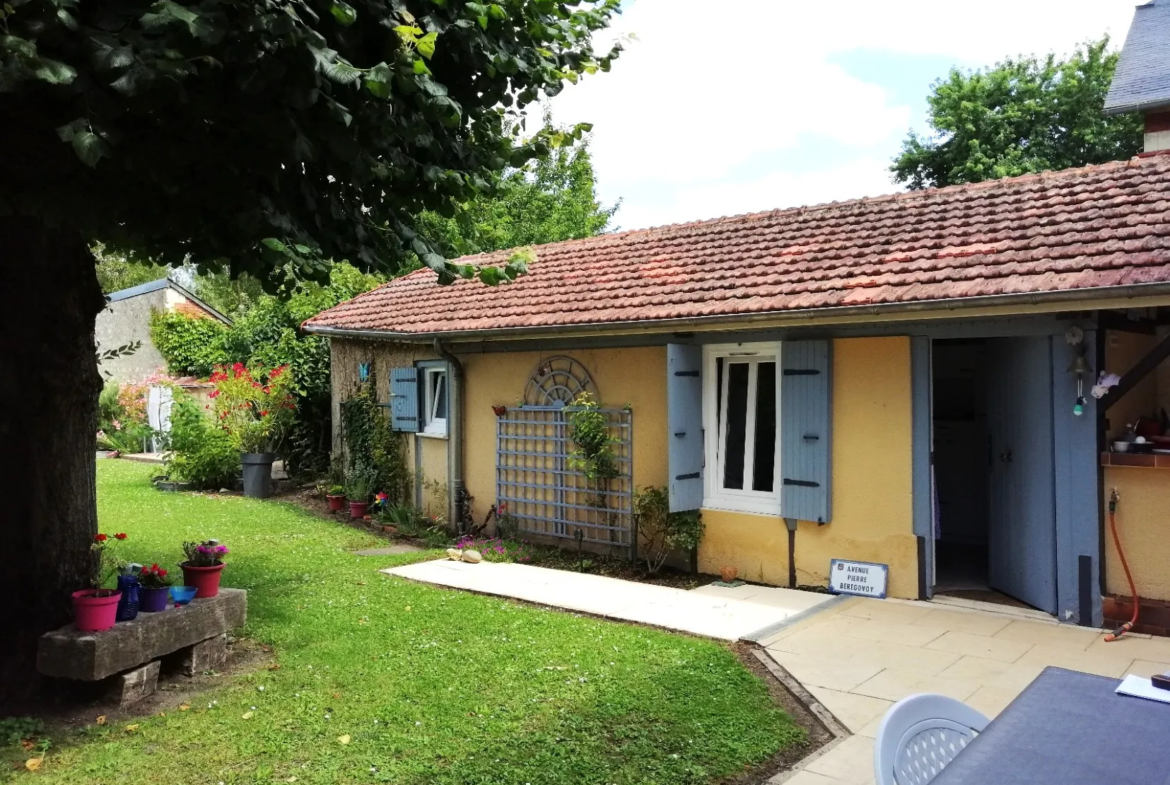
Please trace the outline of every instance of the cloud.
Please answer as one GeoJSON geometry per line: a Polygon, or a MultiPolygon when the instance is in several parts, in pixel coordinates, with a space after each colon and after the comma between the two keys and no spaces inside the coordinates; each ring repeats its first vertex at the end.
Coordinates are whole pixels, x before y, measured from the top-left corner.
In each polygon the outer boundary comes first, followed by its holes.
{"type": "Polygon", "coordinates": [[[637,0],[620,19],[614,33],[637,35],[610,73],[591,77],[557,97],[552,104],[557,122],[594,122],[593,151],[603,201],[625,200],[617,222],[629,228],[893,191],[887,168],[917,108],[898,101],[871,75],[850,73],[831,61],[835,54],[862,51],[901,56],[944,56],[963,66],[980,66],[1019,53],[1067,52],[1078,43],[1110,32],[1120,42],[1132,16],[1133,0],[985,0],[980,3],[903,0],[800,3],[791,0],[637,0]]]}

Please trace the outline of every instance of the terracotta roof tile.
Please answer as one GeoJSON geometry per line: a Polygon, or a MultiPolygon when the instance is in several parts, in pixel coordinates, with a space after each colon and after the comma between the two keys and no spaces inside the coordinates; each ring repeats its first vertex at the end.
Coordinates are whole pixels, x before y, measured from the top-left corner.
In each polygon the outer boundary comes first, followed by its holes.
{"type": "MultiPolygon", "coordinates": [[[[305,326],[389,332],[404,336],[522,328],[584,326],[716,316],[807,311],[831,307],[921,302],[1007,294],[1024,294],[1170,282],[1170,155],[1159,154],[1114,163],[968,185],[640,230],[540,246],[529,274],[509,285],[493,288],[470,280],[440,287],[431,271],[419,270],[313,317],[305,326]]],[[[504,263],[509,254],[503,252],[464,259],[482,265],[504,263]]]]}

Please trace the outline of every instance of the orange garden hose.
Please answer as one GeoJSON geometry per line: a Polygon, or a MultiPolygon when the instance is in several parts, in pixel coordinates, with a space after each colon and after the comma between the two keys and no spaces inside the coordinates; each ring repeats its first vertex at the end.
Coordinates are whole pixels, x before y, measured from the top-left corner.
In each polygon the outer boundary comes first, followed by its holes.
{"type": "Polygon", "coordinates": [[[1123,624],[1111,633],[1107,634],[1104,639],[1107,643],[1117,640],[1124,634],[1131,631],[1138,621],[1140,604],[1133,578],[1122,548],[1116,524],[1116,510],[1120,495],[1114,487],[1111,491],[1109,506],[1109,520],[1113,539],[1125,574],[1127,579],[1133,601],[1133,615],[1129,622],[1123,624]]]}

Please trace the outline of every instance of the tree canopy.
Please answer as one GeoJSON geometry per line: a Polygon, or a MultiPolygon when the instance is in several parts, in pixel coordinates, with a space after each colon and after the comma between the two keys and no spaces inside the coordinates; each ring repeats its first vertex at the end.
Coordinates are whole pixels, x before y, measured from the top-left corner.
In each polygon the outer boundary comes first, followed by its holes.
{"type": "MultiPolygon", "coordinates": [[[[451,256],[468,255],[594,236],[608,230],[619,205],[603,206],[597,199],[595,175],[589,149],[589,137],[584,137],[577,142],[554,149],[549,155],[532,161],[521,167],[510,169],[499,175],[494,196],[476,199],[459,207],[455,216],[445,217],[430,210],[419,218],[422,231],[439,243],[444,254],[451,256]]],[[[556,128],[547,112],[544,119],[546,128],[556,128]]]]}
{"type": "MultiPolygon", "coordinates": [[[[480,271],[452,268],[415,226],[415,217],[429,209],[450,216],[455,205],[492,191],[496,173],[547,153],[565,134],[539,133],[522,140],[520,110],[585,74],[608,69],[618,50],[595,54],[592,38],[619,8],[619,0],[460,2],[456,0],[313,0],[238,2],[227,0],[104,0],[12,0],[0,41],[0,101],[6,116],[21,118],[0,130],[0,211],[34,216],[46,225],[66,225],[115,248],[173,266],[189,258],[202,269],[226,266],[264,280],[266,270],[291,262],[301,278],[326,278],[328,258],[346,258],[368,269],[390,269],[411,252],[447,280],[480,271]]],[[[516,271],[486,271],[489,284],[516,271]]]]}
{"type": "Polygon", "coordinates": [[[34,687],[36,640],[69,618],[70,593],[87,584],[95,569],[90,545],[96,529],[94,450],[100,377],[95,365],[94,319],[104,304],[90,247],[95,241],[135,259],[250,275],[272,291],[290,271],[297,281],[328,280],[334,258],[389,275],[413,258],[436,270],[441,282],[476,276],[491,285],[523,272],[523,259],[484,268],[453,265],[418,228],[418,217],[429,210],[445,216],[499,186],[498,176],[581,136],[589,127],[529,132],[523,127],[526,108],[586,75],[607,70],[621,47],[595,52],[594,36],[618,12],[621,0],[249,0],[8,0],[0,5],[0,309],[0,366],[22,371],[0,376],[0,433],[21,462],[0,476],[0,494],[12,500],[4,536],[20,562],[0,575],[0,592],[16,598],[0,660],[0,704],[34,687]]]}
{"type": "Polygon", "coordinates": [[[947,77],[934,83],[928,99],[930,132],[922,137],[911,131],[891,167],[895,180],[915,189],[958,184],[1125,159],[1142,150],[1141,117],[1130,115],[1106,117],[1102,108],[1119,56],[1109,51],[1107,38],[1078,47],[1068,59],[1026,57],[1005,60],[990,68],[968,72],[953,68],[947,77]]]}

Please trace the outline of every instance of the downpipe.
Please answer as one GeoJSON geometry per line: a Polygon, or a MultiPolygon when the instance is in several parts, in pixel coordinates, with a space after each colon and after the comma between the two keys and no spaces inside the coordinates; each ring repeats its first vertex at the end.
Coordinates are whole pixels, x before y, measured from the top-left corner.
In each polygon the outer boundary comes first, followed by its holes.
{"type": "Polygon", "coordinates": [[[464,368],[459,358],[448,349],[439,338],[435,338],[433,345],[435,351],[448,365],[447,471],[448,497],[448,521],[457,534],[464,534],[464,505],[470,502],[466,495],[463,466],[463,418],[464,368]]]}

